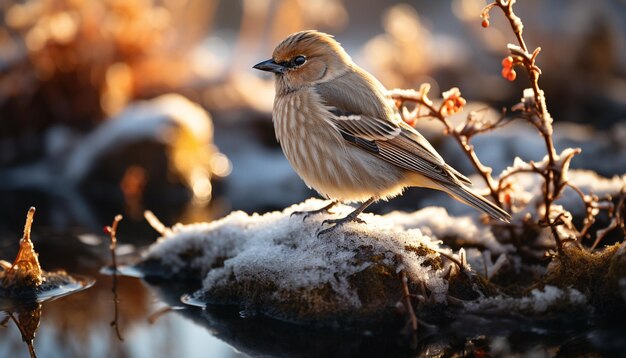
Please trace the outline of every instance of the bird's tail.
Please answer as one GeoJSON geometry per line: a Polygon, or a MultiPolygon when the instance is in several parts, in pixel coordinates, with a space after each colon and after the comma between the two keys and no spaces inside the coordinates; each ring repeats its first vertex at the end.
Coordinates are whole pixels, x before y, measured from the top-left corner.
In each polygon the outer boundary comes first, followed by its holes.
{"type": "Polygon", "coordinates": [[[456,199],[473,207],[487,214],[492,217],[507,223],[511,221],[511,215],[499,207],[482,196],[474,193],[469,189],[458,183],[439,183],[442,187],[443,190],[456,199]]]}

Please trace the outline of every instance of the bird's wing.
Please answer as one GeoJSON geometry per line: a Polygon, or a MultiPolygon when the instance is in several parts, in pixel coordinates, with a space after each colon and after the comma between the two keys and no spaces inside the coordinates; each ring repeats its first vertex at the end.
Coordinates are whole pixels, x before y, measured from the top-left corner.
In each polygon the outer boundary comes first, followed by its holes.
{"type": "Polygon", "coordinates": [[[331,120],[340,132],[343,138],[352,144],[362,148],[399,167],[416,172],[435,180],[445,182],[456,182],[455,178],[465,183],[470,183],[468,179],[452,170],[441,158],[423,136],[410,127],[388,121],[362,115],[348,114],[334,114],[338,111],[332,110],[334,116],[331,120]]]}
{"type": "Polygon", "coordinates": [[[471,186],[470,180],[446,164],[442,158],[425,138],[418,132],[399,118],[395,110],[383,93],[384,87],[374,78],[363,70],[356,72],[351,72],[330,82],[319,84],[315,88],[324,104],[329,108],[328,119],[338,129],[345,140],[391,163],[407,170],[414,171],[433,179],[448,182],[461,182],[471,186]],[[340,91],[336,88],[346,88],[351,90],[345,91],[340,91]]]}

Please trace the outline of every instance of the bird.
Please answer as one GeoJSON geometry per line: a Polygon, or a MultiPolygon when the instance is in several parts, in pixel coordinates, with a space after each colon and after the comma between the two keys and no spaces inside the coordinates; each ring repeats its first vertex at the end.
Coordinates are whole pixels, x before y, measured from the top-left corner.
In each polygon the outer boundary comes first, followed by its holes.
{"type": "Polygon", "coordinates": [[[328,233],[349,222],[365,222],[357,216],[375,201],[391,199],[410,187],[424,187],[439,190],[501,221],[510,222],[511,216],[498,206],[468,188],[472,181],[448,164],[422,134],[403,121],[393,101],[387,94],[386,88],[372,75],[357,65],[332,35],[314,30],[306,30],[291,34],[276,46],[270,59],[256,64],[253,69],[275,73],[275,94],[272,118],[276,136],[284,154],[295,171],[309,188],[313,188],[322,196],[330,200],[329,204],[317,210],[296,213],[306,216],[326,212],[339,203],[361,202],[359,206],[345,217],[324,220],[318,236],[328,233]]]}

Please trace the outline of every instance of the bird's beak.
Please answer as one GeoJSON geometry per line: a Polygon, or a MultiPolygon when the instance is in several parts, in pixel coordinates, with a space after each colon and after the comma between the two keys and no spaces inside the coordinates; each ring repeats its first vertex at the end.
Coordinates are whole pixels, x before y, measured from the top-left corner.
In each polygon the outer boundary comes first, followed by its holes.
{"type": "Polygon", "coordinates": [[[282,74],[286,71],[286,67],[283,66],[277,63],[272,59],[271,59],[264,61],[257,64],[252,67],[259,70],[282,74]]]}

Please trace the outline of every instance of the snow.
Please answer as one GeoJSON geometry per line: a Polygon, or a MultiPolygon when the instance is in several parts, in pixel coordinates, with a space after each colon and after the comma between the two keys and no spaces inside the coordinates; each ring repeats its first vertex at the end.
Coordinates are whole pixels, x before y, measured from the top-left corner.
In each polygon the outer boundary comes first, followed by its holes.
{"type": "Polygon", "coordinates": [[[83,179],[92,167],[104,155],[128,143],[137,142],[143,139],[152,139],[168,143],[172,141],[171,135],[166,131],[171,128],[183,128],[195,137],[198,142],[208,145],[212,143],[213,131],[212,122],[207,112],[198,105],[179,95],[171,94],[161,96],[149,101],[139,101],[130,105],[119,115],[105,122],[99,127],[84,138],[72,152],[66,165],[67,171],[63,174],[73,181],[77,181],[83,179]]]}
{"type": "Polygon", "coordinates": [[[500,296],[482,298],[465,304],[465,308],[469,311],[478,312],[504,313],[512,311],[540,314],[552,309],[558,310],[562,306],[566,304],[574,306],[582,306],[586,304],[587,300],[586,296],[578,290],[571,288],[563,289],[548,285],[541,289],[533,289],[529,295],[519,298],[500,296]]]}
{"type": "MultiPolygon", "coordinates": [[[[508,179],[512,181],[514,191],[510,192],[511,201],[515,209],[512,213],[513,221],[521,221],[528,213],[535,215],[537,211],[537,205],[543,204],[542,191],[543,179],[540,175],[533,173],[519,173],[508,179]]],[[[605,178],[590,170],[574,169],[569,169],[567,176],[569,182],[578,187],[586,194],[592,193],[601,197],[608,195],[616,196],[626,184],[626,174],[615,175],[610,178],[605,178]]],[[[575,217],[585,217],[585,208],[579,195],[572,189],[567,187],[554,203],[563,207],[575,217]]],[[[472,208],[444,195],[436,197],[436,205],[443,206],[451,213],[455,215],[468,215],[475,218],[480,214],[472,208]]],[[[485,187],[481,177],[474,175],[469,177],[474,184],[474,188],[479,190],[485,187]]],[[[428,205],[435,204],[432,199],[426,199],[423,204],[428,205]]],[[[516,165],[525,166],[519,159],[516,165]]],[[[498,252],[490,248],[494,253],[498,252]]],[[[478,218],[473,221],[478,222],[478,218]]]]}
{"type": "Polygon", "coordinates": [[[474,271],[489,279],[496,275],[501,268],[510,261],[509,256],[503,253],[499,255],[494,264],[492,257],[492,252],[489,250],[482,251],[475,248],[470,248],[466,250],[466,258],[469,265],[474,271]]]}
{"type": "Polygon", "coordinates": [[[383,216],[405,229],[420,229],[423,234],[432,238],[443,240],[446,238],[453,238],[455,242],[464,244],[462,246],[476,246],[489,250],[493,253],[498,255],[503,253],[516,251],[514,246],[509,244],[504,245],[498,242],[488,226],[481,224],[476,217],[468,216],[453,217],[449,215],[445,208],[441,207],[426,207],[426,208],[410,213],[395,211],[383,216]]]}
{"type": "MultiPolygon", "coordinates": [[[[287,292],[302,294],[303,290],[322,287],[329,285],[336,296],[347,307],[358,308],[361,304],[357,290],[348,281],[349,277],[368,268],[373,262],[361,256],[365,249],[370,257],[379,257],[386,266],[405,271],[409,280],[423,282],[435,301],[441,303],[445,302],[448,283],[443,277],[451,265],[446,259],[442,268],[437,269],[425,264],[426,260],[440,257],[436,252],[419,256],[405,247],[425,247],[455,256],[449,249],[444,249],[416,229],[406,229],[389,218],[370,214],[360,215],[368,224],[350,223],[329,234],[316,237],[322,221],[328,215],[315,215],[303,222],[302,216],[290,216],[293,211],[312,210],[324,206],[326,202],[316,199],[310,199],[302,203],[288,208],[281,212],[248,215],[242,212],[234,212],[220,220],[209,223],[175,226],[152,246],[145,255],[144,260],[156,260],[175,274],[183,274],[188,270],[199,270],[203,278],[201,291],[195,294],[199,297],[214,289],[237,282],[272,282],[276,287],[276,293],[287,292]],[[190,258],[180,253],[197,252],[190,258]]],[[[353,209],[344,205],[333,208],[334,218],[347,214],[353,209]]]]}
{"type": "MultiPolygon", "coordinates": [[[[92,169],[100,163],[99,159],[118,150],[127,144],[150,140],[163,143],[173,148],[176,144],[177,137],[172,130],[178,129],[186,134],[198,144],[197,148],[211,148],[213,135],[213,126],[209,114],[198,105],[177,94],[167,94],[148,101],[137,101],[130,104],[117,116],[106,121],[82,138],[67,128],[60,127],[50,130],[46,137],[47,157],[35,163],[0,171],[0,189],[36,188],[48,191],[62,191],[69,187],[74,187],[89,174],[92,169]]],[[[176,168],[174,162],[171,167],[176,168]]]]}

